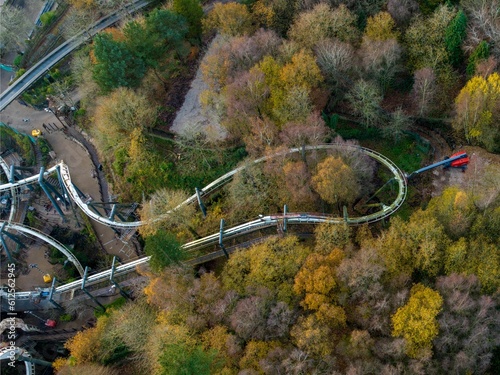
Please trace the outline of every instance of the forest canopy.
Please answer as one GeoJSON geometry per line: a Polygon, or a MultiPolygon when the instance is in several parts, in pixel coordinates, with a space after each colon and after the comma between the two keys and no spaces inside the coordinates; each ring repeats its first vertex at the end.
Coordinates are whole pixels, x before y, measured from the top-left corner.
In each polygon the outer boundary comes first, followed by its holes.
{"type": "Polygon", "coordinates": [[[95,327],[80,332],[66,344],[70,358],[57,360],[54,367],[62,374],[89,371],[165,374],[495,374],[500,370],[500,175],[494,153],[500,152],[500,4],[498,0],[462,0],[316,1],[252,0],[215,4],[204,13],[198,1],[176,0],[99,34],[74,62],[74,77],[86,95],[81,125],[90,131],[109,170],[113,187],[124,201],[143,201],[139,216],[150,223],[139,230],[147,254],[152,256],[147,286],[136,300],[99,318],[95,327]],[[285,203],[295,212],[314,212],[333,215],[369,213],[384,206],[395,193],[390,174],[352,146],[330,152],[301,152],[284,156],[289,148],[332,143],[370,147],[393,159],[400,169],[410,172],[451,154],[457,144],[483,155],[471,157],[474,171],[435,171],[409,182],[407,202],[396,215],[380,223],[353,227],[325,223],[285,232],[283,225],[258,233],[259,241],[231,253],[228,259],[192,269],[184,262],[195,253],[186,253],[180,244],[217,232],[222,218],[231,226],[270,214],[281,217],[285,203]],[[207,122],[202,129],[190,123],[185,134],[170,134],[178,88],[193,78],[197,67],[205,85],[198,101],[207,122]],[[228,184],[206,199],[206,215],[193,205],[174,210],[190,194],[238,165],[245,166],[228,184]],[[422,135],[437,134],[444,145],[422,141],[422,135]],[[268,155],[276,155],[263,164],[250,161],[268,155]],[[455,185],[443,173],[455,176],[455,185]]]}

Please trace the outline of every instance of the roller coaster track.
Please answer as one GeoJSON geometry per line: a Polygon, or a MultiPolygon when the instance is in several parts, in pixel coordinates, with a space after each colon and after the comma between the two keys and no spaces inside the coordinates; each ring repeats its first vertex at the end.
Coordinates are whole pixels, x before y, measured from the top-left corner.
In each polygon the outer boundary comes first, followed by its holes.
{"type": "MultiPolygon", "coordinates": [[[[326,220],[333,223],[338,223],[346,221],[349,224],[359,224],[375,222],[389,216],[401,206],[406,196],[407,190],[405,174],[388,158],[377,152],[363,147],[343,144],[325,144],[314,146],[306,146],[304,150],[323,150],[330,149],[349,148],[359,150],[368,156],[376,160],[390,170],[398,184],[398,195],[394,202],[388,206],[384,206],[382,210],[372,214],[355,218],[333,218],[329,216],[325,216],[311,215],[311,222],[317,222],[317,220],[326,220]]],[[[120,228],[135,228],[147,224],[145,221],[123,222],[117,222],[94,212],[82,198],[72,182],[69,167],[63,161],[44,172],[44,176],[54,172],[60,167],[61,176],[66,189],[70,197],[88,217],[104,225],[120,228]]],[[[204,197],[225,184],[231,180],[235,174],[243,170],[249,166],[257,164],[273,158],[302,151],[302,148],[294,148],[287,151],[256,159],[225,174],[201,189],[200,196],[204,197]]],[[[39,174],[18,181],[0,185],[0,193],[8,189],[38,182],[39,174]]],[[[157,218],[154,220],[161,220],[167,218],[182,206],[193,203],[197,201],[197,195],[194,194],[176,207],[157,218]]],[[[251,222],[242,225],[251,224],[251,222]]]]}
{"type": "MultiPolygon", "coordinates": [[[[11,346],[13,347],[7,347],[0,349],[0,360],[11,360],[11,358],[16,358],[20,355],[29,359],[32,357],[27,350],[19,347],[11,346]]],[[[26,375],[35,375],[35,364],[28,361],[24,361],[25,365],[25,370],[26,375]]]]}
{"type": "MultiPolygon", "coordinates": [[[[342,144],[325,144],[327,145],[306,146],[304,150],[322,150],[347,148],[359,150],[388,168],[393,174],[395,180],[398,184],[398,194],[395,200],[388,206],[383,205],[381,210],[371,214],[359,217],[335,217],[322,214],[310,213],[296,213],[269,215],[223,230],[223,239],[230,239],[259,230],[275,226],[280,222],[286,219],[287,224],[311,224],[330,223],[356,225],[375,222],[390,216],[403,204],[407,193],[407,184],[406,175],[390,160],[378,152],[358,146],[342,144]]],[[[127,222],[117,222],[96,214],[81,198],[71,180],[69,168],[61,161],[59,164],[47,170],[46,174],[53,172],[59,167],[64,185],[71,199],[80,207],[83,212],[96,221],[105,225],[124,228],[135,228],[147,223],[143,221],[127,222]]],[[[203,197],[231,180],[235,174],[250,166],[263,162],[272,158],[302,151],[299,147],[254,160],[223,175],[202,189],[200,193],[203,197]]],[[[76,259],[64,246],[48,236],[32,228],[17,224],[7,223],[8,227],[36,236],[44,240],[60,250],[74,263],[82,276],[83,270],[76,259]]],[[[218,244],[220,233],[216,233],[188,243],[181,246],[186,252],[193,255],[193,259],[186,261],[187,264],[198,264],[195,252],[208,246],[218,244]]],[[[136,266],[147,263],[151,257],[145,257],[117,267],[114,274],[118,276],[135,270],[136,266]]],[[[15,187],[37,182],[39,176],[35,175],[16,182],[0,185],[0,192],[15,187]]],[[[86,285],[91,285],[109,279],[112,270],[106,270],[88,277],[86,285]]],[[[55,293],[60,293],[80,288],[82,281],[78,280],[55,288],[55,293]]],[[[191,204],[197,201],[197,195],[195,194],[172,210],[166,213],[156,220],[165,219],[168,215],[175,214],[175,210],[187,204],[191,204]]],[[[24,299],[31,298],[33,292],[17,292],[15,298],[24,299]]],[[[200,259],[214,258],[214,253],[200,257],[200,259]]]]}
{"type": "MultiPolygon", "coordinates": [[[[12,85],[0,94],[0,111],[2,110],[36,81],[58,62],[81,45],[87,42],[88,38],[93,36],[104,29],[119,21],[124,15],[121,9],[98,20],[86,30],[82,31],[78,34],[62,44],[48,54],[14,82],[12,85]]],[[[129,13],[135,12],[149,4],[149,0],[139,0],[127,5],[122,9],[129,13]]]]}
{"type": "MultiPolygon", "coordinates": [[[[14,187],[15,188],[21,187],[37,183],[39,178],[39,174],[37,174],[14,182],[10,182],[5,184],[0,185],[0,193],[4,191],[9,190],[14,187]]],[[[52,173],[56,172],[58,165],[56,165],[44,171],[44,177],[48,176],[52,173]]],[[[10,172],[6,174],[8,178],[10,172]]]]}
{"type": "Polygon", "coordinates": [[[40,231],[34,228],[30,227],[17,223],[12,223],[1,221],[0,220],[0,224],[6,223],[4,229],[9,229],[16,230],[23,233],[36,237],[42,240],[50,245],[54,247],[65,255],[68,259],[76,268],[83,278],[84,270],[82,266],[76,257],[61,243],[55,239],[40,231]]]}
{"type": "MultiPolygon", "coordinates": [[[[78,260],[62,243],[42,232],[36,229],[16,223],[11,223],[16,210],[16,192],[17,188],[33,183],[37,182],[37,175],[12,183],[4,184],[0,190],[0,192],[7,190],[10,190],[11,194],[11,209],[9,219],[7,222],[0,219],[0,225],[4,225],[4,230],[9,229],[16,230],[36,237],[51,245],[64,254],[76,268],[82,277],[84,273],[84,269],[78,260]]],[[[4,159],[0,157],[0,164],[8,179],[10,173],[10,169],[4,159]]],[[[57,165],[46,172],[47,175],[56,170],[57,165]]]]}
{"type": "MultiPolygon", "coordinates": [[[[9,218],[8,222],[12,221],[15,215],[16,209],[16,202],[17,196],[16,192],[17,190],[13,185],[10,190],[11,196],[11,206],[9,218]]],[[[8,180],[9,178],[10,172],[10,168],[2,157],[0,157],[0,164],[4,172],[8,180]]]]}
{"type": "MultiPolygon", "coordinates": [[[[395,179],[398,183],[399,187],[398,195],[395,201],[389,206],[385,206],[381,211],[365,216],[347,219],[347,224],[357,224],[368,223],[380,220],[389,216],[399,208],[404,201],[407,191],[405,174],[390,160],[378,152],[363,147],[341,144],[324,144],[326,145],[306,146],[305,150],[337,149],[340,148],[353,148],[361,151],[370,157],[376,160],[388,168],[393,174],[395,179]]],[[[127,222],[117,222],[106,217],[101,216],[91,210],[88,206],[81,198],[71,181],[71,176],[68,166],[61,162],[59,165],[64,184],[71,198],[80,208],[87,215],[94,220],[105,225],[122,228],[135,228],[145,224],[143,221],[127,222]]],[[[205,196],[230,181],[234,175],[251,165],[260,163],[279,156],[300,152],[302,148],[294,148],[287,151],[268,156],[262,157],[253,161],[246,165],[236,168],[222,176],[203,188],[200,192],[201,197],[205,196]]],[[[162,220],[175,213],[175,210],[185,205],[193,203],[197,201],[197,195],[195,194],[172,210],[168,211],[155,220],[162,220]]],[[[344,218],[338,219],[333,219],[330,217],[322,216],[320,217],[312,217],[311,221],[320,220],[326,220],[330,222],[345,222],[344,218]]],[[[2,186],[0,186],[0,191],[2,190],[2,186]]]]}

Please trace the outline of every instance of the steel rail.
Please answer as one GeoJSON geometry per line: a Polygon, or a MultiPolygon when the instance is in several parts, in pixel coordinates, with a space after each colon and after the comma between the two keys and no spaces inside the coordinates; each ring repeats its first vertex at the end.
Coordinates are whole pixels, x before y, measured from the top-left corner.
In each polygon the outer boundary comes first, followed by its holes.
{"type": "MultiPolygon", "coordinates": [[[[4,184],[0,185],[0,192],[4,191],[9,190],[13,187],[21,187],[21,186],[33,184],[38,182],[39,176],[41,174],[37,174],[14,182],[14,183],[9,182],[9,183],[4,184]]],[[[56,172],[58,165],[56,165],[44,171],[44,177],[49,176],[51,173],[56,172]]]]}
{"type": "MultiPolygon", "coordinates": [[[[406,180],[405,174],[389,159],[383,155],[375,151],[363,147],[338,143],[313,146],[306,146],[304,150],[322,150],[348,148],[358,150],[382,164],[389,169],[392,173],[399,186],[398,196],[389,206],[385,206],[382,210],[372,214],[356,218],[348,218],[347,222],[350,224],[360,224],[373,222],[388,217],[400,207],[404,201],[407,193],[406,180]]],[[[81,198],[71,181],[71,176],[68,166],[61,162],[59,165],[64,184],[68,191],[72,199],[89,217],[98,222],[105,225],[121,228],[135,228],[147,224],[145,221],[125,222],[117,222],[106,217],[99,215],[89,208],[87,204],[81,198]]],[[[230,181],[235,174],[247,168],[248,166],[257,164],[273,158],[302,151],[302,148],[292,148],[290,150],[259,158],[232,170],[212,182],[200,190],[200,196],[203,197],[230,181]]],[[[158,221],[166,218],[184,205],[195,203],[198,195],[194,194],[177,206],[151,221],[158,221]]],[[[330,219],[336,221],[341,219],[330,219]]]]}
{"type": "MultiPolygon", "coordinates": [[[[378,161],[391,171],[399,185],[397,198],[388,206],[383,206],[381,211],[355,218],[342,218],[313,213],[287,213],[286,218],[288,224],[313,224],[328,223],[356,225],[375,222],[387,217],[396,211],[404,202],[407,192],[407,181],[405,175],[390,159],[375,151],[358,146],[339,144],[326,144],[328,145],[306,146],[305,150],[325,150],[339,148],[349,148],[359,150],[378,161]]],[[[83,202],[71,181],[71,177],[68,166],[60,161],[61,173],[63,183],[67,189],[68,193],[78,206],[91,218],[106,225],[122,227],[136,227],[146,223],[142,221],[128,223],[119,223],[98,215],[89,209],[87,205],[83,202]]],[[[279,214],[266,216],[223,230],[223,239],[230,239],[262,229],[275,226],[285,217],[279,214]]],[[[212,182],[202,189],[202,194],[207,194],[231,180],[234,175],[247,167],[267,160],[271,158],[301,151],[301,148],[296,148],[269,156],[262,157],[244,165],[234,169],[212,182]]],[[[218,232],[182,245],[182,249],[189,253],[218,243],[220,234],[218,232]]],[[[145,257],[120,266],[115,269],[115,275],[124,274],[133,270],[139,265],[147,263],[151,257],[145,257]]],[[[87,285],[95,284],[109,278],[112,270],[105,270],[90,276],[87,281],[87,285]]],[[[78,280],[55,288],[55,293],[61,293],[73,289],[80,289],[82,280],[78,280]]],[[[194,203],[198,199],[195,194],[175,208],[160,217],[161,220],[183,205],[194,203]]],[[[34,292],[16,292],[16,298],[31,298],[34,292]]],[[[195,262],[197,258],[186,261],[187,264],[195,262]]],[[[39,233],[39,238],[44,238],[44,234],[39,233]]]]}
{"type": "MultiPolygon", "coordinates": [[[[17,206],[16,208],[17,200],[16,187],[11,187],[10,191],[11,193],[11,206],[10,211],[9,218],[8,222],[11,222],[14,218],[16,212],[17,206]]],[[[0,156],[0,163],[8,181],[10,177],[10,169],[4,159],[0,156]]]]}
{"type": "MultiPolygon", "coordinates": [[[[28,88],[44,74],[62,59],[88,40],[87,37],[93,36],[102,30],[119,21],[123,16],[121,9],[98,20],[87,29],[82,31],[56,48],[39,61],[20,77],[10,86],[6,90],[0,94],[0,111],[1,111],[28,88]]],[[[150,3],[146,0],[140,0],[125,6],[127,12],[134,12],[150,3]]]]}
{"type": "Polygon", "coordinates": [[[51,237],[37,229],[30,227],[18,223],[14,223],[6,222],[0,219],[0,224],[6,223],[5,229],[11,229],[26,233],[36,237],[46,242],[64,254],[68,259],[76,268],[83,278],[84,270],[82,266],[74,254],[70,251],[61,243],[55,239],[51,237]]]}

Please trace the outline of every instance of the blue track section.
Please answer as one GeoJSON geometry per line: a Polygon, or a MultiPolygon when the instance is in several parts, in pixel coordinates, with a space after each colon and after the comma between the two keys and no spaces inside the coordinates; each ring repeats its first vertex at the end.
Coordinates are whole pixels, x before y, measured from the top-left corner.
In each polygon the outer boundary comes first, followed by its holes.
{"type": "Polygon", "coordinates": [[[411,173],[408,177],[409,178],[410,178],[423,172],[430,170],[439,166],[444,165],[445,167],[449,167],[453,161],[465,158],[468,156],[465,152],[463,153],[458,155],[444,160],[439,162],[434,163],[430,165],[417,170],[411,173]]]}

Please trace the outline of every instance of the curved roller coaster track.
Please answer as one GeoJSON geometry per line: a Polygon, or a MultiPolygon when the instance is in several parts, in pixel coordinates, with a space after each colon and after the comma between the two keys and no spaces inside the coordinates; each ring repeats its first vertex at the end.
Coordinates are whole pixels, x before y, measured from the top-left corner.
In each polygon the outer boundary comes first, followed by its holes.
{"type": "MultiPolygon", "coordinates": [[[[397,195],[394,201],[388,205],[382,205],[379,211],[359,217],[336,217],[329,215],[313,213],[291,213],[263,216],[256,220],[252,220],[236,226],[225,229],[221,233],[217,233],[186,243],[182,247],[187,253],[193,255],[192,259],[187,261],[188,264],[198,264],[195,257],[196,251],[211,245],[217,244],[221,235],[226,239],[235,238],[262,229],[275,226],[286,220],[287,224],[312,224],[329,223],[355,225],[379,221],[393,214],[404,202],[407,192],[407,177],[390,159],[375,151],[363,147],[339,143],[335,143],[292,149],[254,160],[225,174],[209,184],[199,191],[201,197],[205,196],[229,182],[234,175],[248,167],[276,157],[300,152],[304,150],[326,150],[353,149],[359,151],[378,162],[390,170],[398,186],[397,195]]],[[[59,170],[62,177],[62,181],[69,197],[85,214],[97,222],[107,226],[119,228],[136,228],[149,222],[142,221],[124,222],[114,220],[98,214],[89,207],[79,191],[72,182],[69,167],[61,162],[44,172],[45,176],[59,170]]],[[[5,223],[4,228],[20,231],[38,237],[63,252],[83,276],[83,268],[73,254],[55,239],[34,229],[20,224],[0,221],[0,225],[5,223]]],[[[12,190],[25,185],[38,183],[40,175],[37,174],[21,180],[0,185],[0,192],[12,190]]],[[[114,271],[116,275],[123,274],[134,270],[137,265],[147,263],[150,258],[146,257],[118,266],[114,271]]],[[[169,215],[175,215],[175,211],[182,206],[195,203],[199,197],[195,194],[173,209],[153,220],[162,220],[167,219],[169,215]]],[[[109,269],[90,276],[87,280],[87,286],[108,279],[112,271],[109,269]]],[[[83,281],[79,280],[55,288],[55,293],[61,293],[79,287],[83,281]]],[[[15,297],[21,299],[30,298],[33,292],[18,292],[15,297]]],[[[5,165],[3,170],[9,169],[5,165]]]]}

